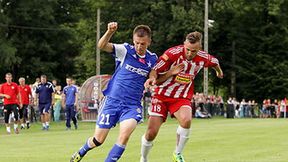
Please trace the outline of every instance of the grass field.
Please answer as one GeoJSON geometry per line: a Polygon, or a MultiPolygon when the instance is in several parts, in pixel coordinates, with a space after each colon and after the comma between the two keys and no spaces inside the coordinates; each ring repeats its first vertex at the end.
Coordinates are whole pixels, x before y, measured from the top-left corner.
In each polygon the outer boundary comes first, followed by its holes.
{"type": "MultiPolygon", "coordinates": [[[[192,119],[192,135],[186,146],[184,153],[187,162],[288,162],[288,120],[280,119],[228,119],[219,118],[207,120],[192,119]]],[[[80,148],[89,135],[93,135],[95,123],[85,123],[81,122],[78,130],[65,131],[65,123],[52,123],[51,128],[48,132],[40,130],[41,124],[33,124],[31,129],[21,131],[19,135],[12,134],[7,136],[3,125],[0,126],[0,162],[68,162],[72,153],[80,148]]],[[[171,156],[175,146],[175,133],[177,125],[175,120],[168,120],[162,127],[157,139],[156,140],[150,154],[150,162],[167,162],[172,161],[171,156]]],[[[146,128],[146,123],[138,126],[136,130],[133,134],[123,155],[120,162],[139,162],[140,140],[146,128]]],[[[116,140],[118,131],[118,127],[112,129],[106,141],[102,146],[91,151],[84,157],[83,162],[103,162],[110,149],[116,140]]]]}

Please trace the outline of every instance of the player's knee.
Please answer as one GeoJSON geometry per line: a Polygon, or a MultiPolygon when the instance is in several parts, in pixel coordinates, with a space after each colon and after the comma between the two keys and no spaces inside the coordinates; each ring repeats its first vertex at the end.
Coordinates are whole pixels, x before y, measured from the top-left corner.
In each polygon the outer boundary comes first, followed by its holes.
{"type": "Polygon", "coordinates": [[[94,136],[92,140],[92,141],[95,146],[97,147],[103,144],[101,143],[103,142],[99,142],[94,136]]]}
{"type": "Polygon", "coordinates": [[[181,126],[185,128],[190,128],[192,118],[192,114],[191,116],[189,115],[185,115],[187,114],[183,115],[178,119],[178,120],[181,126]]]}
{"type": "Polygon", "coordinates": [[[153,141],[156,137],[158,133],[158,131],[154,129],[148,129],[148,131],[147,131],[145,136],[148,141],[153,141]]]}

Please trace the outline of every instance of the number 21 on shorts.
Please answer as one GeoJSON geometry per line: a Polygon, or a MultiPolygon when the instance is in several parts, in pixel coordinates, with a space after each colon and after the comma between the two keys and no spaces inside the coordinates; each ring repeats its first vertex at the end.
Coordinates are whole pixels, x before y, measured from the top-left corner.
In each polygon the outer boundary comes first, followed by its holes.
{"type": "Polygon", "coordinates": [[[101,114],[100,116],[100,120],[99,125],[110,125],[109,121],[110,117],[110,114],[101,114]]]}

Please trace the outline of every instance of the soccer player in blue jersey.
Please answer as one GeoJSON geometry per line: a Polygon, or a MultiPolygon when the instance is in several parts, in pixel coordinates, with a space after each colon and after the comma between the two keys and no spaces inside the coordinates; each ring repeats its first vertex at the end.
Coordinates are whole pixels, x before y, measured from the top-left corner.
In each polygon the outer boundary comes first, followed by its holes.
{"type": "Polygon", "coordinates": [[[127,43],[121,44],[115,44],[108,42],[118,27],[117,22],[112,22],[108,24],[106,33],[101,38],[98,43],[99,48],[111,54],[115,57],[116,67],[115,72],[108,84],[107,89],[103,91],[104,97],[101,103],[97,120],[95,132],[93,137],[90,137],[80,150],[73,154],[70,162],[79,162],[87,152],[93,148],[100,146],[105,140],[111,128],[115,126],[117,122],[120,122],[119,135],[117,141],[109,153],[105,161],[106,162],[114,162],[119,160],[124,151],[130,136],[136,127],[136,126],[142,119],[142,111],[141,100],[144,89],[144,83],[146,80],[151,69],[157,60],[157,55],[147,50],[147,49],[151,42],[151,31],[149,27],[145,25],[137,25],[133,32],[133,46],[127,43]]]}
{"type": "Polygon", "coordinates": [[[65,107],[66,119],[66,130],[70,130],[71,129],[71,125],[70,123],[71,119],[72,119],[75,129],[77,129],[78,128],[76,114],[77,110],[78,92],[77,88],[76,86],[72,84],[72,78],[68,77],[66,79],[67,86],[64,87],[62,97],[62,107],[65,107]]]}
{"type": "Polygon", "coordinates": [[[51,82],[47,82],[47,76],[45,75],[41,75],[40,81],[41,80],[40,84],[36,87],[35,93],[37,94],[38,104],[40,114],[41,118],[42,126],[42,130],[49,130],[49,124],[50,118],[49,111],[52,104],[53,106],[54,102],[54,92],[55,92],[53,84],[51,82]]]}

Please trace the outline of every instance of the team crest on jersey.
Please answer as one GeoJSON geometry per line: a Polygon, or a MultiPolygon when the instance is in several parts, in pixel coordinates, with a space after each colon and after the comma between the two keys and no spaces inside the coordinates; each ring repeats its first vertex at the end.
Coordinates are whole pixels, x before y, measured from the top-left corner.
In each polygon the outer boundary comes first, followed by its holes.
{"type": "Polygon", "coordinates": [[[175,78],[175,82],[179,83],[180,84],[190,84],[188,83],[192,82],[193,76],[194,75],[188,74],[179,73],[175,78]]]}
{"type": "Polygon", "coordinates": [[[16,87],[13,86],[10,88],[14,89],[16,87]]]}
{"type": "Polygon", "coordinates": [[[25,91],[27,91],[26,87],[24,90],[25,91]]]}
{"type": "Polygon", "coordinates": [[[141,109],[139,108],[138,108],[135,110],[139,113],[141,113],[141,109]]]}
{"type": "Polygon", "coordinates": [[[45,86],[48,88],[48,85],[45,86]]]}

